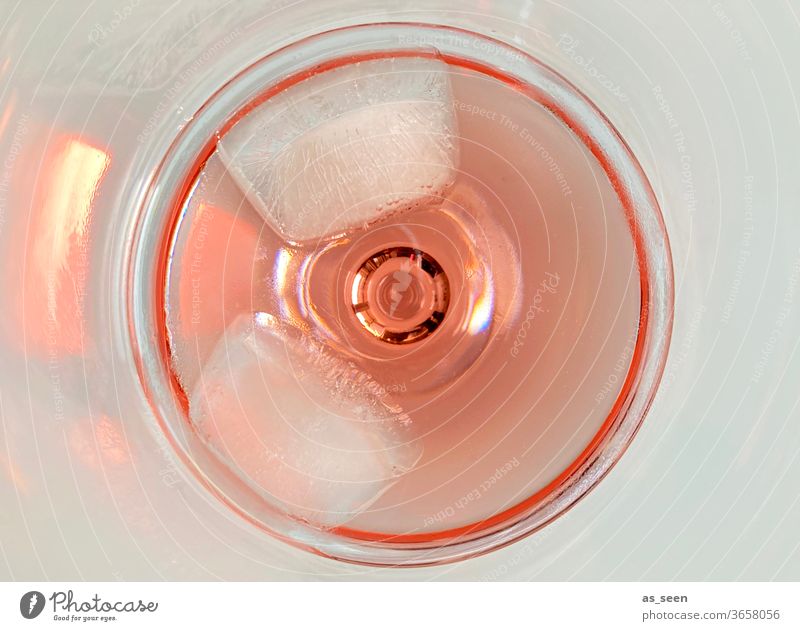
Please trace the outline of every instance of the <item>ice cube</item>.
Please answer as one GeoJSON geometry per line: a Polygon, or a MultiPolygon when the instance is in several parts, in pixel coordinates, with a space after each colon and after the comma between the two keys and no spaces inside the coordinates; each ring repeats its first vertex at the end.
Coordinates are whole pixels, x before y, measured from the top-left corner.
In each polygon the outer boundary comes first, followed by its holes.
{"type": "Polygon", "coordinates": [[[205,366],[198,383],[190,397],[190,418],[205,442],[258,491],[292,515],[327,528],[344,523],[369,506],[421,458],[421,443],[412,439],[410,418],[389,401],[386,390],[355,366],[319,342],[288,327],[282,326],[271,315],[259,313],[239,316],[224,333],[205,366]]]}
{"type": "Polygon", "coordinates": [[[344,66],[311,77],[273,96],[242,119],[218,142],[218,153],[241,188],[268,223],[285,239],[296,242],[333,236],[442,196],[454,180],[458,163],[457,130],[447,64],[436,59],[407,57],[372,60],[344,66]]]}

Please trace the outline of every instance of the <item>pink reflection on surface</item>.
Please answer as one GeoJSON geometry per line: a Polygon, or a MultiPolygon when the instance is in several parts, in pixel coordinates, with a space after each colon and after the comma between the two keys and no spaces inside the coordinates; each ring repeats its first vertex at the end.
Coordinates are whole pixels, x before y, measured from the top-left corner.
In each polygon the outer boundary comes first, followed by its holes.
{"type": "Polygon", "coordinates": [[[3,466],[9,478],[14,486],[20,494],[25,495],[28,493],[29,487],[28,479],[21,468],[16,463],[13,458],[0,457],[0,462],[2,462],[3,466]]]}
{"type": "MultiPolygon", "coordinates": [[[[92,213],[100,184],[110,164],[110,155],[78,138],[64,137],[46,155],[40,168],[30,207],[30,218],[25,238],[20,240],[21,255],[23,290],[17,302],[17,320],[24,332],[24,351],[31,353],[60,356],[83,353],[83,305],[89,261],[92,213]]],[[[24,230],[27,226],[20,224],[19,229],[24,230]]]]}
{"type": "Polygon", "coordinates": [[[93,416],[78,417],[67,429],[67,443],[70,454],[70,466],[74,467],[81,493],[106,493],[108,498],[107,509],[118,514],[131,530],[139,534],[151,534],[158,530],[158,522],[143,487],[133,446],[128,442],[122,419],[104,413],[93,416]]]}
{"type": "Polygon", "coordinates": [[[98,471],[107,467],[119,466],[131,461],[131,455],[119,420],[113,419],[106,415],[102,415],[94,419],[88,418],[70,427],[68,438],[71,451],[85,466],[98,471]]]}

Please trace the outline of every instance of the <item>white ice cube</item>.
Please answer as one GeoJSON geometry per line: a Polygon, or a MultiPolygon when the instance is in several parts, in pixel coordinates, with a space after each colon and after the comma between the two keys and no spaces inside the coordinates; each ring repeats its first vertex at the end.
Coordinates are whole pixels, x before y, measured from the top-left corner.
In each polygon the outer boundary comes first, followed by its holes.
{"type": "Polygon", "coordinates": [[[273,503],[277,503],[290,514],[324,527],[338,526],[366,508],[419,461],[422,444],[412,439],[409,417],[388,401],[386,390],[366,374],[319,342],[277,323],[272,316],[260,313],[240,316],[228,327],[209,359],[190,398],[190,417],[202,437],[231,467],[273,503]]]}
{"type": "Polygon", "coordinates": [[[286,239],[295,242],[329,237],[442,196],[455,177],[458,160],[457,130],[447,66],[443,61],[424,58],[388,58],[355,63],[315,75],[275,95],[240,120],[218,143],[219,154],[243,192],[271,226],[286,239]]]}

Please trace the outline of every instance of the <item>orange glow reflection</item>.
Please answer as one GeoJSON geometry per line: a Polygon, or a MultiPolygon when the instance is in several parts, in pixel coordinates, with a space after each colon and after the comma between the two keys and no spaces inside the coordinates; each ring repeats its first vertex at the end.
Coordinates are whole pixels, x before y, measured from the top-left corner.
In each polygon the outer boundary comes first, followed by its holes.
{"type": "MultiPolygon", "coordinates": [[[[24,326],[26,351],[50,356],[54,355],[79,354],[83,351],[83,302],[88,271],[92,212],[100,184],[109,166],[110,158],[106,152],[77,138],[65,137],[46,156],[41,166],[33,195],[26,239],[21,240],[23,269],[22,292],[18,301],[18,321],[24,326]]],[[[23,230],[27,227],[22,223],[19,228],[23,230]]]]}
{"type": "Polygon", "coordinates": [[[41,210],[40,221],[34,233],[34,264],[40,269],[52,272],[70,268],[76,257],[75,246],[86,242],[89,219],[98,185],[109,163],[108,154],[79,141],[70,139],[52,164],[41,210]]]}
{"type": "MultiPolygon", "coordinates": [[[[105,414],[99,416],[78,418],[69,426],[67,434],[71,465],[75,465],[76,475],[82,490],[101,501],[107,510],[116,512],[128,527],[139,533],[153,533],[159,528],[150,501],[143,494],[142,482],[132,447],[128,443],[121,419],[105,414]]],[[[159,472],[164,481],[167,472],[159,472]]]]}
{"type": "Polygon", "coordinates": [[[9,478],[20,494],[25,495],[28,493],[29,489],[28,481],[24,473],[16,464],[13,460],[7,460],[3,459],[9,478]]]}
{"type": "Polygon", "coordinates": [[[69,444],[72,452],[85,465],[94,470],[99,471],[106,467],[123,465],[131,462],[132,458],[121,426],[121,422],[106,415],[102,415],[95,419],[86,418],[70,427],[69,434],[69,444]]]}

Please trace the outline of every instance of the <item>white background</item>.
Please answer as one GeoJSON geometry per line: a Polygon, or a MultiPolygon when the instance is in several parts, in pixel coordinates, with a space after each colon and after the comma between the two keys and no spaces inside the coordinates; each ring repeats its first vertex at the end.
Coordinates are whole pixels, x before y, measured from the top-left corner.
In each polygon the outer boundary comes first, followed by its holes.
{"type": "MultiPolygon", "coordinates": [[[[301,553],[269,539],[228,512],[180,470],[158,440],[114,340],[97,333],[97,354],[82,365],[18,353],[7,335],[0,351],[0,578],[21,581],[62,580],[453,579],[502,580],[800,580],[800,408],[800,303],[800,158],[800,6],[797,1],[656,2],[461,2],[343,2],[184,2],[49,3],[3,0],[0,15],[0,156],[11,156],[15,144],[32,143],[38,129],[73,128],[108,137],[115,152],[139,133],[177,129],[193,104],[165,97],[165,89],[213,42],[234,33],[226,48],[180,80],[181,92],[215,85],[218,77],[283,42],[341,24],[390,19],[417,19],[463,26],[513,42],[556,67],[598,103],[632,146],[657,190],[672,241],[677,279],[676,328],[664,386],[631,449],[603,483],[563,519],[528,539],[492,555],[452,566],[400,571],[348,566],[301,553]],[[136,73],[144,66],[157,69],[145,85],[136,73]],[[121,121],[112,134],[103,119],[121,121]],[[674,136],[679,131],[686,141],[682,153],[674,136]],[[67,399],[58,400],[53,373],[67,399]]],[[[4,196],[0,201],[0,252],[8,258],[18,222],[26,220],[31,200],[4,196]]],[[[30,167],[20,159],[0,171],[19,183],[30,167]]],[[[263,613],[266,622],[280,592],[265,590],[263,613]]],[[[107,315],[107,305],[91,297],[88,308],[107,315]]],[[[97,203],[111,209],[121,201],[108,194],[97,203]]],[[[3,295],[14,296],[20,289],[4,279],[3,295]]],[[[639,609],[626,598],[620,610],[632,615],[639,609]]],[[[527,587],[513,606],[531,602],[527,587]]],[[[587,615],[588,608],[572,607],[574,615],[587,615]]],[[[122,187],[110,174],[107,188],[122,187]]]]}

